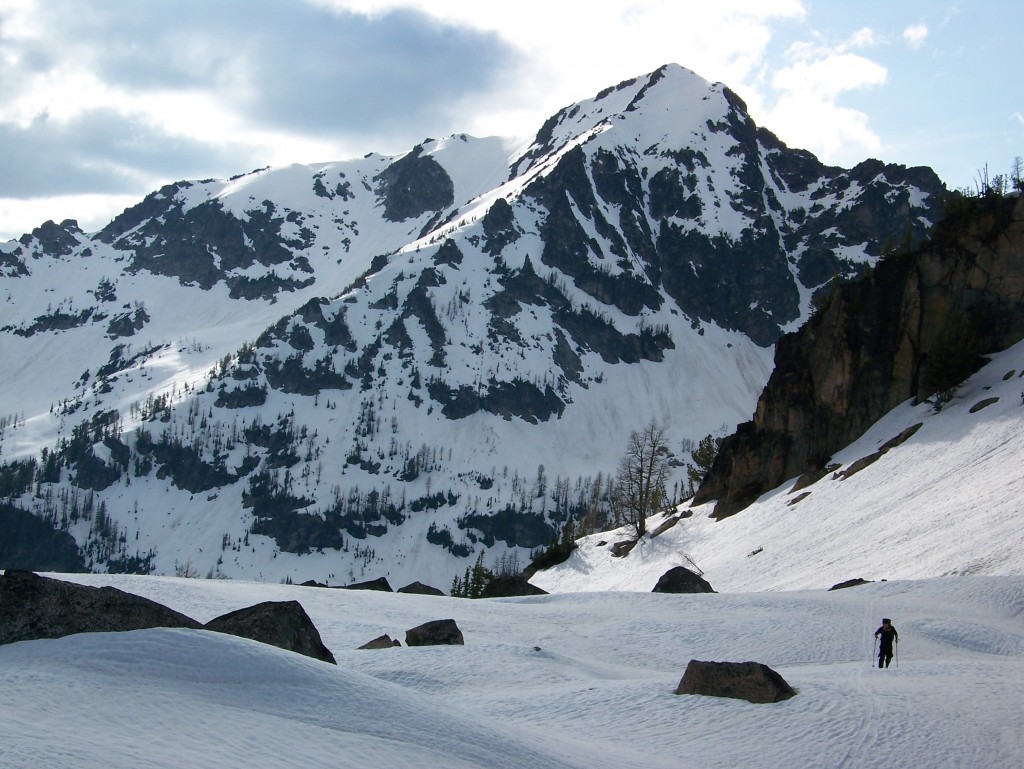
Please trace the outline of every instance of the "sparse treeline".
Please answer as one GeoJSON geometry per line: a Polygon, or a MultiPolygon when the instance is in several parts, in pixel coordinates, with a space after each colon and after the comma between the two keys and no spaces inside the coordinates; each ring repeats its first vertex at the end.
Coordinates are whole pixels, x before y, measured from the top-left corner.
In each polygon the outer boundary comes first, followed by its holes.
{"type": "MultiPolygon", "coordinates": [[[[211,370],[207,386],[152,395],[130,407],[129,418],[140,425],[126,434],[123,417],[115,410],[100,411],[76,425],[53,449],[42,451],[40,458],[0,464],[0,495],[13,501],[20,499],[60,529],[67,531],[83,518],[75,493],[92,493],[105,504],[102,493],[116,484],[126,487],[155,473],[181,490],[196,494],[239,484],[240,505],[251,510],[254,519],[248,533],[272,536],[280,549],[290,552],[347,548],[350,540],[382,535],[411,516],[451,508],[428,533],[428,540],[462,557],[500,544],[533,551],[558,537],[570,520],[577,536],[622,523],[622,476],[600,471],[589,477],[550,477],[542,464],[532,474],[510,467],[465,473],[452,473],[453,446],[403,441],[396,403],[382,392],[364,395],[349,424],[331,433],[351,436],[348,448],[330,447],[331,438],[299,422],[294,407],[268,420],[265,412],[244,408],[250,397],[265,403],[268,392],[253,345],[246,345],[234,356],[226,356],[211,370]]],[[[145,564],[152,556],[128,552],[124,523],[131,513],[104,509],[100,521],[85,537],[93,564],[145,564]]],[[[691,492],[695,476],[667,491],[663,471],[650,510],[675,504],[691,492]]],[[[336,409],[330,398],[318,392],[306,396],[305,407],[336,409]]],[[[664,446],[658,448],[659,462],[668,463],[670,455],[664,446]]]]}

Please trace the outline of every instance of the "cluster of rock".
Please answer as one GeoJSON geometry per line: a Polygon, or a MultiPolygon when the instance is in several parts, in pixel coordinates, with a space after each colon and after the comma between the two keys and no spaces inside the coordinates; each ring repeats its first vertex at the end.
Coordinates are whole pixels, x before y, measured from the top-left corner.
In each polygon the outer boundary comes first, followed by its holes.
{"type": "MultiPolygon", "coordinates": [[[[365,590],[385,592],[395,592],[409,594],[444,596],[445,594],[442,590],[420,582],[416,581],[394,591],[385,576],[371,580],[340,586],[340,589],[355,590],[365,590]]],[[[328,585],[312,580],[301,583],[303,587],[311,587],[328,588],[328,585]]]]}
{"type": "MultiPolygon", "coordinates": [[[[204,624],[152,600],[111,587],[91,587],[40,576],[32,572],[8,569],[0,579],[0,645],[21,641],[58,638],[83,632],[119,632],[161,627],[200,629],[243,637],[336,665],[334,655],[324,644],[315,625],[298,601],[268,601],[227,613],[204,624]]],[[[464,643],[463,635],[452,618],[425,623],[406,632],[406,645],[416,646],[464,643]]],[[[361,648],[379,648],[400,644],[385,635],[361,648]]]]}
{"type": "MultiPolygon", "coordinates": [[[[0,645],[21,641],[58,638],[82,632],[118,632],[160,627],[200,629],[243,637],[333,664],[337,661],[323,643],[316,628],[298,601],[264,602],[222,615],[204,624],[152,600],[110,587],[95,588],[41,576],[27,571],[7,570],[0,579],[0,645]]],[[[778,673],[760,663],[706,662],[691,660],[675,694],[697,694],[745,699],[755,703],[779,702],[796,694],[778,673]]],[[[427,622],[405,631],[405,646],[464,645],[464,637],[454,618],[427,622]]],[[[381,649],[401,646],[401,642],[385,634],[363,645],[359,649],[381,649]]]]}
{"type": "MultiPolygon", "coordinates": [[[[406,631],[406,646],[458,645],[464,645],[464,638],[454,619],[433,620],[406,631]]],[[[384,634],[359,647],[359,649],[382,649],[396,647],[401,647],[401,643],[397,638],[393,639],[388,635],[384,634]]]]}

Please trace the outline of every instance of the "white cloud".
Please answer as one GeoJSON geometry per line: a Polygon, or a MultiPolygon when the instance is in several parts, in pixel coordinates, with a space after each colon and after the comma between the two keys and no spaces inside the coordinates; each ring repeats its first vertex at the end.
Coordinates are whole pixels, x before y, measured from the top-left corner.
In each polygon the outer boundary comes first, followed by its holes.
{"type": "Polygon", "coordinates": [[[756,98],[750,99],[751,111],[758,122],[776,133],[791,146],[810,150],[826,163],[845,165],[855,163],[878,151],[882,145],[880,137],[871,129],[867,113],[841,104],[842,96],[852,91],[879,87],[887,83],[888,73],[885,67],[857,51],[878,45],[878,39],[871,28],[861,28],[844,40],[831,44],[819,36],[792,44],[786,51],[787,65],[762,73],[756,89],[756,98]]]}
{"type": "Polygon", "coordinates": [[[921,48],[924,44],[929,33],[929,27],[921,22],[910,26],[905,29],[903,33],[903,39],[910,48],[916,50],[921,48]]]}

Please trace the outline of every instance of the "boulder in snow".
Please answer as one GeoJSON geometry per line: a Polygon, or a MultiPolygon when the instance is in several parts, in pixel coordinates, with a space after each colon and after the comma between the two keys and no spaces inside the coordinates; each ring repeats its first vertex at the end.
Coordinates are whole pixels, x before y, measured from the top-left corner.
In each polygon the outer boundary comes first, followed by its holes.
{"type": "Polygon", "coordinates": [[[451,645],[464,645],[464,638],[454,619],[443,619],[428,622],[406,631],[406,646],[451,645]]]}
{"type": "Polygon", "coordinates": [[[715,592],[710,584],[699,575],[681,566],[676,566],[664,573],[659,579],[652,592],[667,593],[711,593],[715,592]]]}
{"type": "Polygon", "coordinates": [[[291,601],[269,601],[225,614],[212,620],[205,625],[205,629],[251,639],[336,665],[335,657],[324,644],[315,626],[299,602],[291,601]]]}
{"type": "Polygon", "coordinates": [[[853,587],[869,583],[870,581],[863,578],[855,578],[847,580],[835,584],[828,589],[831,591],[853,587]]]}
{"type": "Polygon", "coordinates": [[[343,589],[354,590],[373,590],[387,592],[393,592],[393,590],[385,577],[381,577],[374,580],[351,584],[343,587],[343,589]]]}
{"type": "Polygon", "coordinates": [[[360,650],[367,649],[380,649],[391,648],[402,645],[398,639],[392,639],[389,635],[384,634],[359,647],[360,650]]]}
{"type": "Polygon", "coordinates": [[[691,660],[676,690],[676,694],[694,694],[741,699],[758,704],[779,702],[795,696],[796,692],[778,673],[766,665],[755,662],[722,662],[691,660]]]}
{"type": "Polygon", "coordinates": [[[546,591],[532,584],[523,575],[511,575],[509,576],[498,576],[489,581],[482,591],[481,598],[511,597],[517,596],[546,595],[546,591]]]}
{"type": "Polygon", "coordinates": [[[443,596],[446,594],[441,590],[417,581],[398,589],[397,592],[400,593],[443,596]]]}
{"type": "Polygon", "coordinates": [[[201,623],[151,600],[110,587],[99,588],[80,585],[37,575],[31,572],[7,569],[0,581],[0,645],[17,641],[56,638],[83,632],[113,632],[158,627],[201,628],[201,623]]]}

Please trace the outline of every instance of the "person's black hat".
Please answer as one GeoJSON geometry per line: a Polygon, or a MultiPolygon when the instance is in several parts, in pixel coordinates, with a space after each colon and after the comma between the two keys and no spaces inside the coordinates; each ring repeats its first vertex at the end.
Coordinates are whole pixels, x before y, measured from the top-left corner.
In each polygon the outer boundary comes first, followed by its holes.
{"type": "Polygon", "coordinates": [[[883,624],[889,624],[891,623],[891,619],[889,618],[883,618],[882,621],[883,624]]]}

